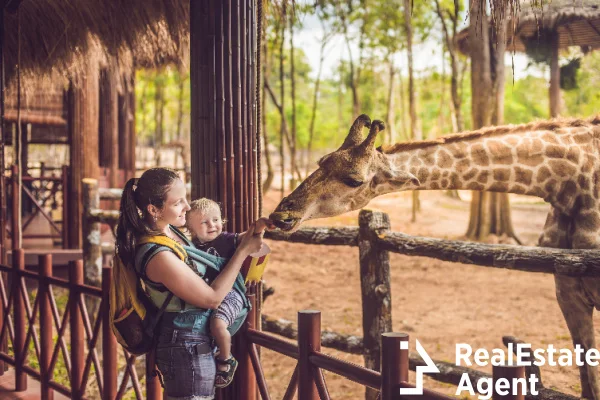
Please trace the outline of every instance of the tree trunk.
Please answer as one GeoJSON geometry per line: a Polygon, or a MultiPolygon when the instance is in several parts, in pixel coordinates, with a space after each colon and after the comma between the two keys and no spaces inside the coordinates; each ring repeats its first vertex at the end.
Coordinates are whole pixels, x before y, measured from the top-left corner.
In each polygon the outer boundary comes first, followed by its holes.
{"type": "Polygon", "coordinates": [[[387,142],[391,145],[396,142],[395,117],[394,106],[394,81],[395,71],[393,61],[390,55],[389,70],[389,74],[387,108],[386,114],[387,134],[388,139],[387,142]]]}
{"type": "MultiPolygon", "coordinates": [[[[413,140],[422,140],[422,134],[418,128],[415,94],[413,65],[412,40],[411,5],[411,0],[404,0],[404,23],[406,35],[407,45],[408,72],[409,86],[409,106],[410,122],[411,136],[413,140]]],[[[417,213],[420,209],[419,195],[417,191],[413,191],[412,196],[412,222],[415,222],[417,213]]]]}
{"type": "Polygon", "coordinates": [[[279,149],[280,163],[280,171],[281,177],[280,182],[281,186],[280,190],[281,198],[284,198],[285,182],[285,163],[284,144],[285,128],[286,124],[285,117],[285,92],[284,69],[284,54],[285,32],[286,10],[287,12],[286,4],[284,1],[282,12],[281,37],[279,52],[279,68],[280,90],[280,113],[281,117],[280,126],[280,145],[279,149]]]}
{"type": "Polygon", "coordinates": [[[297,131],[296,108],[296,83],[295,79],[294,36],[294,31],[295,13],[293,9],[289,20],[290,27],[290,70],[291,90],[292,112],[291,146],[290,147],[290,161],[292,174],[290,180],[290,190],[295,190],[297,183],[293,172],[297,169],[296,153],[297,145],[297,131]]]}
{"type": "MultiPolygon", "coordinates": [[[[321,43],[319,61],[319,65],[316,79],[312,105],[310,125],[309,128],[309,137],[305,157],[305,176],[309,175],[311,164],[311,154],[314,135],[314,130],[316,118],[316,112],[319,94],[320,84],[325,53],[325,48],[332,35],[324,34],[321,43]]],[[[325,27],[321,19],[321,23],[324,33],[325,31],[325,27]]]]}
{"type": "Polygon", "coordinates": [[[164,125],[164,84],[162,74],[162,72],[157,72],[157,76],[155,78],[155,123],[154,142],[153,146],[155,151],[155,164],[157,167],[161,165],[161,147],[164,143],[164,131],[163,133],[164,125]]]}
{"type": "Polygon", "coordinates": [[[263,115],[261,119],[263,138],[263,146],[262,146],[264,158],[267,169],[267,173],[264,182],[258,182],[263,185],[262,187],[263,194],[270,190],[274,177],[274,172],[270,156],[269,147],[269,141],[267,132],[266,113],[266,83],[270,76],[270,68],[269,57],[267,57],[267,48],[268,50],[267,40],[262,40],[262,42],[263,82],[261,101],[261,111],[263,115]]]}
{"type": "MultiPolygon", "coordinates": [[[[179,72],[178,79],[178,94],[177,99],[178,105],[177,109],[176,132],[176,141],[179,142],[183,141],[182,134],[183,106],[183,99],[185,78],[179,72]]],[[[186,165],[185,149],[186,147],[182,147],[181,150],[182,161],[184,170],[186,165]]],[[[174,161],[174,167],[177,168],[178,160],[178,154],[176,151],[174,161]]]]}
{"type": "Polygon", "coordinates": [[[401,124],[401,131],[402,139],[407,141],[411,139],[407,123],[408,121],[406,102],[406,95],[402,76],[402,72],[399,68],[398,75],[399,89],[400,111],[402,123],[401,124]]]}
{"type": "Polygon", "coordinates": [[[550,71],[550,85],[549,89],[550,105],[550,117],[554,118],[560,116],[560,79],[559,54],[559,36],[557,32],[553,32],[550,40],[552,48],[551,50],[550,71]]]}
{"type": "MultiPolygon", "coordinates": [[[[504,72],[504,54],[506,47],[506,22],[504,14],[506,10],[506,2],[495,9],[493,32],[492,38],[488,37],[487,19],[483,10],[479,9],[479,5],[472,1],[470,14],[478,20],[471,22],[470,31],[471,66],[472,72],[472,104],[473,128],[475,129],[492,124],[497,125],[503,123],[505,73],[504,72]]],[[[469,225],[466,236],[471,239],[482,240],[491,234],[500,236],[505,235],[510,237],[520,243],[514,231],[511,219],[508,193],[473,192],[469,225]]]]}

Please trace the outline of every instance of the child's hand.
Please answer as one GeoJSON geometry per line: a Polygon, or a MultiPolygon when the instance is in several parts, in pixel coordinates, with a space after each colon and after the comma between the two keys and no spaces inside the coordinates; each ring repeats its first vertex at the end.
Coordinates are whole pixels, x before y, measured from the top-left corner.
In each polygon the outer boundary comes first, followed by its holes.
{"type": "Polygon", "coordinates": [[[255,234],[263,234],[265,230],[272,230],[276,228],[272,221],[269,219],[265,217],[260,217],[255,223],[254,235],[255,234]]]}
{"type": "Polygon", "coordinates": [[[260,251],[262,247],[263,241],[261,233],[257,231],[256,227],[256,223],[250,225],[249,229],[245,233],[238,247],[238,250],[243,252],[246,256],[253,253],[260,251]]]}

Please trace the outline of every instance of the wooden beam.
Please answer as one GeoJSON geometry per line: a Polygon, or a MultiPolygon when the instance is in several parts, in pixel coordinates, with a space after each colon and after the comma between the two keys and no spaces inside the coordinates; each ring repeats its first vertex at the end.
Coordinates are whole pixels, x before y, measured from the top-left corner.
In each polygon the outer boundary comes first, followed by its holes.
{"type": "Polygon", "coordinates": [[[119,165],[119,131],[118,92],[117,88],[118,82],[118,75],[114,68],[103,68],[100,72],[99,97],[100,101],[99,108],[99,119],[100,127],[99,136],[100,152],[101,158],[99,161],[102,167],[108,168],[109,172],[109,183],[110,187],[116,187],[119,165]]]}
{"type": "Polygon", "coordinates": [[[69,92],[69,108],[68,112],[70,145],[70,192],[71,196],[69,200],[70,208],[70,244],[72,248],[81,248],[82,244],[81,230],[82,226],[82,178],[93,178],[98,179],[99,175],[98,134],[99,123],[98,118],[98,102],[99,94],[98,63],[91,59],[87,64],[86,71],[72,79],[69,92]]]}

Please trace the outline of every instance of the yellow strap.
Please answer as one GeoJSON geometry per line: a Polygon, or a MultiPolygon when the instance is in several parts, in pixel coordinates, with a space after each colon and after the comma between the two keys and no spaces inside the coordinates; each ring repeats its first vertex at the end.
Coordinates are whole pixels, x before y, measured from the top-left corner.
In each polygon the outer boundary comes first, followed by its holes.
{"type": "Polygon", "coordinates": [[[183,261],[186,261],[187,254],[181,244],[174,240],[164,235],[156,235],[154,236],[146,236],[141,238],[138,242],[138,244],[142,244],[153,243],[161,245],[168,247],[175,252],[178,257],[183,261]]]}

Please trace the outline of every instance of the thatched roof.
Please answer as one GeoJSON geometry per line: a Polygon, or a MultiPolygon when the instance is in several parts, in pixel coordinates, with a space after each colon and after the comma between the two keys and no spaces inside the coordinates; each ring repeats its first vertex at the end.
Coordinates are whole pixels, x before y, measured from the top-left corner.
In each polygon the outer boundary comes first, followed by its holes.
{"type": "MultiPolygon", "coordinates": [[[[556,30],[559,35],[559,48],[566,48],[572,46],[580,46],[587,50],[600,49],[600,0],[553,0],[548,4],[540,6],[538,2],[523,0],[517,18],[508,22],[507,51],[525,52],[524,40],[538,38],[538,32],[544,30],[556,30]]],[[[455,39],[461,52],[468,54],[469,50],[468,35],[468,27],[457,34],[455,39]]]]}
{"type": "Polygon", "coordinates": [[[167,62],[183,63],[189,47],[189,0],[22,0],[16,13],[5,13],[5,56],[7,79],[14,78],[17,63],[19,43],[21,72],[25,80],[36,80],[42,75],[58,74],[67,77],[80,69],[87,62],[111,63],[119,67],[130,67],[134,59],[138,65],[155,66],[167,62]]]}

